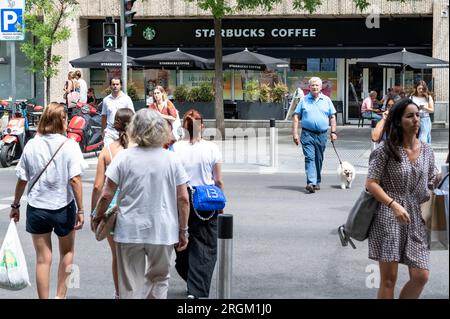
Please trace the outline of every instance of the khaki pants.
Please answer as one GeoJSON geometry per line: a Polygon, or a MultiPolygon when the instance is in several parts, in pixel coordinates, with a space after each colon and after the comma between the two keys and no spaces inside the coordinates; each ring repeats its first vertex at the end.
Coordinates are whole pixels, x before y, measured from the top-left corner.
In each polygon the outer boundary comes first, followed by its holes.
{"type": "Polygon", "coordinates": [[[170,277],[169,271],[172,253],[174,249],[173,245],[132,244],[120,243],[116,243],[118,273],[119,295],[121,299],[166,299],[168,290],[168,281],[170,277]],[[146,263],[146,256],[147,258],[147,266],[146,263]]]}

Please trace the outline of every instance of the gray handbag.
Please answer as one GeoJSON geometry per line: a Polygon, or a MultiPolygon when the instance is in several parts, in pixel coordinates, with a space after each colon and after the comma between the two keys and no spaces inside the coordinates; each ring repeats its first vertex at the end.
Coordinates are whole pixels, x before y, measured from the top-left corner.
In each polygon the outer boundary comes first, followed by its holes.
{"type": "Polygon", "coordinates": [[[357,248],[352,241],[351,238],[355,239],[359,241],[363,241],[368,238],[368,233],[375,214],[378,210],[379,202],[374,198],[372,194],[365,189],[361,194],[350,211],[346,223],[338,227],[338,232],[342,246],[347,246],[348,242],[355,249],[357,248]]]}

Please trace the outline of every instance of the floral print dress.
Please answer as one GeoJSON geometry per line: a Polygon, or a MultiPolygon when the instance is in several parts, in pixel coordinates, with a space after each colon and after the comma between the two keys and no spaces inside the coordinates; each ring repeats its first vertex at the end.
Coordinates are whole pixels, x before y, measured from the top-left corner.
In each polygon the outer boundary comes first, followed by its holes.
{"type": "Polygon", "coordinates": [[[420,156],[412,163],[403,147],[399,147],[401,162],[389,157],[384,150],[385,145],[383,141],[372,153],[369,160],[369,167],[368,178],[379,180],[380,185],[387,194],[406,209],[410,216],[411,222],[406,225],[401,225],[395,217],[393,210],[381,203],[372,223],[369,233],[369,259],[385,262],[399,262],[414,268],[429,269],[429,250],[425,222],[422,217],[420,205],[430,199],[429,190],[433,189],[437,173],[433,151],[429,144],[421,142],[420,156]]]}

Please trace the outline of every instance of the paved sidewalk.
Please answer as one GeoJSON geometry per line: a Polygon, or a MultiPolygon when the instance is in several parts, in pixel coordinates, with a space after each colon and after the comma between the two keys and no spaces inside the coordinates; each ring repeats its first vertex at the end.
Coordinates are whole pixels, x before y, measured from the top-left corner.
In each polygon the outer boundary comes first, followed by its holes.
{"type": "MultiPolygon", "coordinates": [[[[278,130],[278,165],[274,170],[270,166],[270,160],[269,129],[261,129],[253,131],[249,129],[245,132],[250,136],[244,139],[242,130],[234,131],[238,137],[234,140],[228,133],[226,141],[214,141],[222,151],[224,161],[223,166],[223,172],[282,173],[304,173],[304,157],[301,148],[293,143],[290,129],[283,128],[278,130]]],[[[369,156],[371,151],[370,128],[358,128],[354,126],[337,126],[338,140],[334,143],[342,161],[348,161],[353,164],[359,174],[367,174],[369,156]]],[[[432,146],[435,153],[436,163],[439,168],[444,164],[447,156],[449,141],[449,131],[445,129],[432,129],[432,146]]],[[[329,140],[324,156],[323,174],[334,174],[339,163],[338,159],[329,140]]]]}
{"type": "MultiPolygon", "coordinates": [[[[278,129],[278,165],[274,170],[270,165],[270,133],[269,128],[262,128],[258,129],[249,128],[245,129],[227,129],[226,141],[213,140],[219,147],[223,156],[223,172],[254,173],[270,174],[275,173],[304,173],[304,157],[300,146],[296,146],[292,140],[291,129],[285,128],[278,129]],[[233,133],[237,136],[234,140],[233,133]],[[248,134],[248,138],[243,137],[248,134]]],[[[337,126],[338,140],[334,143],[342,161],[348,161],[354,165],[358,174],[367,174],[369,156],[371,151],[370,128],[358,128],[354,126],[337,126]]],[[[432,129],[432,146],[435,153],[436,163],[439,168],[444,164],[447,156],[449,141],[449,129],[432,129]]],[[[323,174],[334,174],[339,164],[338,159],[329,140],[324,155],[323,174]]],[[[90,170],[95,170],[97,159],[93,152],[85,155],[90,170]]],[[[205,129],[206,140],[209,135],[214,135],[215,129],[205,129]]]]}

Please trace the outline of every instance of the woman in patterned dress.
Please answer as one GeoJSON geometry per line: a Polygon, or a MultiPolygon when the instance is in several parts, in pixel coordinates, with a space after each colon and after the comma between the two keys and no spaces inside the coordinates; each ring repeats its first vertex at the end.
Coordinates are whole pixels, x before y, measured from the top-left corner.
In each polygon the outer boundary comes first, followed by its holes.
{"type": "Polygon", "coordinates": [[[383,131],[387,138],[370,156],[368,177],[366,183],[366,188],[380,203],[378,211],[374,218],[369,234],[369,258],[379,261],[381,280],[377,298],[393,298],[399,263],[408,265],[410,278],[401,290],[399,298],[418,298],[428,280],[429,274],[429,252],[425,224],[421,215],[420,204],[429,199],[429,190],[434,189],[437,173],[432,149],[429,144],[419,141],[420,118],[418,106],[409,99],[403,99],[398,101],[389,113],[383,131]]]}

